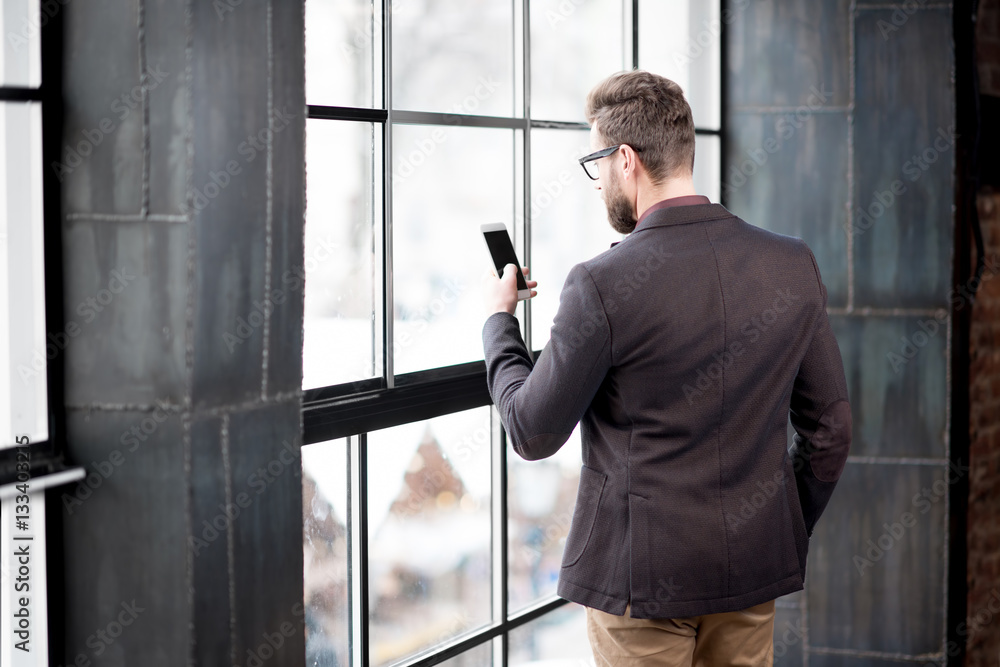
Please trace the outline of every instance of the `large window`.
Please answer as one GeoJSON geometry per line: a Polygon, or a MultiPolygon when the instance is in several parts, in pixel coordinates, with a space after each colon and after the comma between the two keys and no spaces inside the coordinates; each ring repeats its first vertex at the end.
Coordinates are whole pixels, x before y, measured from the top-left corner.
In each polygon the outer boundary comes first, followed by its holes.
{"type": "Polygon", "coordinates": [[[581,608],[554,596],[578,484],[581,446],[577,432],[554,458],[528,463],[513,455],[486,390],[479,281],[488,264],[478,225],[505,222],[521,258],[539,282],[539,296],[518,307],[524,338],[536,353],[546,344],[563,282],[572,266],[601,252],[621,238],[608,226],[604,205],[575,160],[590,151],[582,104],[590,87],[613,72],[638,66],[669,76],[685,88],[698,128],[695,182],[699,191],[718,202],[721,176],[721,26],[719,3],[669,0],[306,0],[307,178],[303,487],[307,665],[529,665],[559,659],[590,661],[581,608]]]}
{"type": "Polygon", "coordinates": [[[60,26],[52,18],[53,7],[42,7],[39,0],[4,0],[0,14],[0,142],[0,520],[0,633],[5,640],[0,647],[0,664],[13,664],[24,658],[32,664],[47,664],[48,607],[46,490],[84,477],[83,468],[68,468],[61,455],[61,421],[49,406],[62,406],[61,356],[71,338],[79,334],[81,324],[63,318],[59,250],[60,223],[58,170],[47,166],[60,164],[60,26]],[[22,652],[14,646],[25,618],[31,618],[29,650],[22,652]],[[30,544],[31,568],[17,557],[30,544]]]}
{"type": "Polygon", "coordinates": [[[40,43],[37,32],[27,36],[19,35],[15,27],[33,17],[28,2],[14,2],[0,14],[0,28],[2,32],[22,39],[5,39],[0,52],[0,205],[0,343],[0,449],[13,447],[24,442],[40,442],[48,439],[47,371],[42,193],[42,161],[40,43]]]}

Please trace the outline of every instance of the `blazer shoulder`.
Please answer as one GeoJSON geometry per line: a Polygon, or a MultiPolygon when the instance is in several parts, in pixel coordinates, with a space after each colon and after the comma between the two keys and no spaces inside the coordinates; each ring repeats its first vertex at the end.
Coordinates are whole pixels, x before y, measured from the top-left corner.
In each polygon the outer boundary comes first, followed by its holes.
{"type": "Polygon", "coordinates": [[[804,240],[798,237],[783,234],[759,227],[737,217],[736,219],[741,231],[754,246],[763,247],[784,259],[795,261],[816,267],[816,262],[812,250],[804,240]]]}

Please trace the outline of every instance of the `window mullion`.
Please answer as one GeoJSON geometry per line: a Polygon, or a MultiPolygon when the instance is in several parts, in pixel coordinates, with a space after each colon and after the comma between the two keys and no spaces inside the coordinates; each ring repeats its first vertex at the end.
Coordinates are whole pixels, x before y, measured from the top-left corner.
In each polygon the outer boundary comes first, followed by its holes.
{"type": "Polygon", "coordinates": [[[349,594],[349,631],[351,644],[350,663],[353,667],[369,667],[370,661],[369,634],[369,602],[367,476],[367,434],[347,438],[348,492],[347,540],[350,563],[349,594]]]}
{"type": "MultiPolygon", "coordinates": [[[[522,213],[523,229],[521,242],[523,262],[526,266],[531,267],[531,214],[530,209],[531,195],[531,53],[530,30],[530,0],[521,0],[521,42],[523,46],[522,62],[523,114],[525,121],[523,133],[522,169],[523,187],[522,213]]],[[[522,301],[524,311],[523,338],[529,353],[533,349],[531,337],[532,309],[531,299],[522,301]]]]}
{"type": "Polygon", "coordinates": [[[507,615],[507,509],[506,503],[507,495],[506,453],[505,440],[502,424],[496,406],[491,406],[491,435],[492,471],[492,515],[493,556],[492,560],[493,574],[493,622],[505,622],[507,615]]]}
{"type": "Polygon", "coordinates": [[[384,127],[383,140],[383,168],[382,172],[383,220],[383,306],[383,370],[387,388],[395,387],[394,355],[393,264],[393,242],[392,228],[393,212],[392,203],[393,195],[391,174],[393,167],[393,110],[392,87],[392,0],[382,0],[383,80],[383,101],[387,114],[384,127]]]}

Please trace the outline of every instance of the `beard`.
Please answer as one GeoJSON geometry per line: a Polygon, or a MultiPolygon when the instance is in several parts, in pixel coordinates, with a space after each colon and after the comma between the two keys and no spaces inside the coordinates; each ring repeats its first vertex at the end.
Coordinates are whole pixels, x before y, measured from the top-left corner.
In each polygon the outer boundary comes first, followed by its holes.
{"type": "Polygon", "coordinates": [[[611,171],[613,175],[608,181],[605,191],[605,201],[610,225],[617,232],[623,234],[630,234],[635,228],[637,223],[631,203],[622,191],[616,172],[611,171]]]}

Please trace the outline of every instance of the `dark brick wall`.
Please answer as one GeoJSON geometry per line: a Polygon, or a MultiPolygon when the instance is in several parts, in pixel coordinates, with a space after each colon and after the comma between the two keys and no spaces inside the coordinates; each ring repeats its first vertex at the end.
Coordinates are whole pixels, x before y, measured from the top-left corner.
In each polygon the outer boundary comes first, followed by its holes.
{"type": "MultiPolygon", "coordinates": [[[[1000,191],[995,187],[983,187],[978,194],[978,209],[986,257],[990,259],[971,314],[970,347],[970,479],[967,542],[968,553],[967,662],[968,667],[994,667],[1000,663],[1000,280],[996,279],[1000,260],[1000,191]]],[[[976,31],[977,55],[981,94],[1000,97],[1000,0],[980,0],[976,31]]],[[[991,148],[981,152],[981,162],[996,171],[1000,159],[991,148]]],[[[996,118],[983,117],[983,124],[995,124],[996,118]]]]}
{"type": "Polygon", "coordinates": [[[987,258],[992,258],[992,269],[987,269],[973,308],[970,336],[970,487],[968,521],[968,623],[969,629],[967,663],[968,667],[996,667],[1000,662],[1000,280],[998,276],[1000,256],[1000,192],[990,187],[981,191],[977,200],[987,258]]]}
{"type": "Polygon", "coordinates": [[[64,655],[52,655],[53,664],[134,665],[231,665],[269,657],[265,635],[282,639],[269,665],[303,664],[300,442],[302,293],[288,290],[279,278],[303,258],[304,152],[303,0],[231,0],[184,2],[165,0],[95,0],[65,4],[64,135],[62,183],[66,318],[80,327],[65,350],[68,453],[90,472],[86,482],[62,493],[62,511],[66,590],[64,655]]]}
{"type": "Polygon", "coordinates": [[[1000,97],[1000,0],[980,0],[978,11],[976,36],[979,67],[980,87],[983,94],[1000,97]]]}

